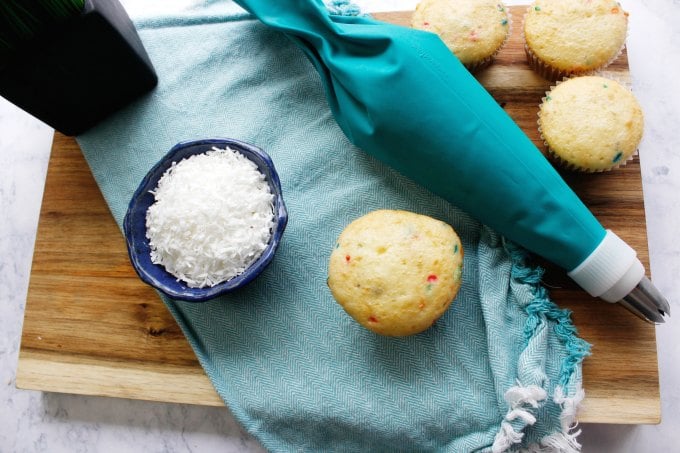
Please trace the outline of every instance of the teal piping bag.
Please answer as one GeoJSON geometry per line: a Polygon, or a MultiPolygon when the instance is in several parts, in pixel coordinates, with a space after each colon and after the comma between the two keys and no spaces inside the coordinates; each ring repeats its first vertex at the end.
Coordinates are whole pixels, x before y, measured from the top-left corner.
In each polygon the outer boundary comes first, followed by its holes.
{"type": "Polygon", "coordinates": [[[634,250],[616,235],[602,226],[518,126],[434,34],[385,23],[364,17],[330,16],[321,0],[235,0],[239,4],[265,24],[284,33],[301,47],[320,75],[331,110],[344,133],[358,147],[462,209],[518,244],[567,270],[570,277],[591,295],[612,302],[619,302],[642,318],[652,322],[663,322],[670,305],[645,276],[645,271],[634,250]]]}

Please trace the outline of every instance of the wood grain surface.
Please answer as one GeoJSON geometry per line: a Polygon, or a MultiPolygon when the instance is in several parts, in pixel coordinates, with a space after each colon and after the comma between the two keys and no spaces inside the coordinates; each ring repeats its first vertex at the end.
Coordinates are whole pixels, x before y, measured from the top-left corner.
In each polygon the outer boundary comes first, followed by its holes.
{"type": "MultiPolygon", "coordinates": [[[[74,140],[56,133],[49,165],[28,293],[16,383],[19,388],[71,393],[211,405],[222,405],[181,331],[154,291],[139,280],[129,264],[123,238],[108,209],[74,140]]],[[[583,370],[586,397],[580,418],[582,422],[619,423],[658,423],[660,419],[659,385],[654,326],[643,322],[619,306],[591,299],[560,271],[544,263],[547,267],[544,284],[551,289],[551,296],[560,306],[569,308],[581,336],[593,345],[592,356],[585,360],[583,370]]],[[[637,250],[643,263],[649,268],[642,189],[639,162],[635,159],[626,166],[607,173],[590,175],[564,173],[565,178],[606,227],[613,229],[637,250]]],[[[525,62],[520,26],[523,8],[513,7],[513,35],[493,65],[476,76],[536,144],[542,148],[536,126],[538,104],[550,84],[533,73],[525,62]]],[[[628,80],[628,63],[625,52],[608,70],[623,80],[628,80]]],[[[410,12],[375,14],[379,19],[408,26],[410,12]]]]}

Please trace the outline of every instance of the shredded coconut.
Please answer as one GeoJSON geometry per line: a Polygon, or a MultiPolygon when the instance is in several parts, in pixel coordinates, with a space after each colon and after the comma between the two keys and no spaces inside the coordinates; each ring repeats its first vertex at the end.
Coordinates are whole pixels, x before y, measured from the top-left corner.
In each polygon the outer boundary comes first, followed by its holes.
{"type": "Polygon", "coordinates": [[[161,177],[156,188],[152,192],[156,201],[148,208],[146,219],[147,237],[150,241],[151,258],[154,263],[164,266],[167,271],[190,287],[201,288],[226,281],[242,273],[259,257],[268,245],[274,225],[273,195],[264,176],[253,162],[233,149],[213,149],[205,153],[191,156],[173,164],[161,177]]]}

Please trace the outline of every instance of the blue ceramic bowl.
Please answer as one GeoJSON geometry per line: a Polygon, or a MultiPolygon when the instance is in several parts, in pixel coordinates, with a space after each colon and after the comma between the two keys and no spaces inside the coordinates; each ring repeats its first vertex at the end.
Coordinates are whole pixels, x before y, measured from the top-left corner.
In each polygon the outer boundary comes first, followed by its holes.
{"type": "Polygon", "coordinates": [[[271,261],[275,253],[287,223],[288,215],[282,196],[280,181],[271,158],[260,149],[252,145],[231,139],[207,139],[195,141],[183,142],[176,145],[147,173],[130,201],[123,225],[129,256],[134,269],[142,280],[171,298],[191,302],[203,302],[241,287],[255,279],[271,261]],[[154,264],[151,260],[149,241],[146,236],[146,214],[149,207],[155,200],[150,191],[156,188],[158,181],[172,164],[192,155],[204,153],[215,147],[223,149],[227,146],[243,155],[255,163],[268,182],[274,195],[274,206],[275,224],[269,244],[258,259],[240,275],[212,287],[198,288],[191,288],[168,272],[160,265],[154,264]]]}

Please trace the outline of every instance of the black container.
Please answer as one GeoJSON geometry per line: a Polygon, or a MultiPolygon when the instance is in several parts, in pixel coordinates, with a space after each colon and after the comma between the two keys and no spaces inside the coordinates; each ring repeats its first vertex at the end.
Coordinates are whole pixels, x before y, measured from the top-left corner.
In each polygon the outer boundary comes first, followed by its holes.
{"type": "Polygon", "coordinates": [[[155,87],[158,80],[152,64],[130,19],[121,4],[116,0],[87,0],[81,14],[45,31],[16,50],[9,60],[0,62],[0,95],[57,130],[67,135],[79,135],[112,113],[155,87]]]}

